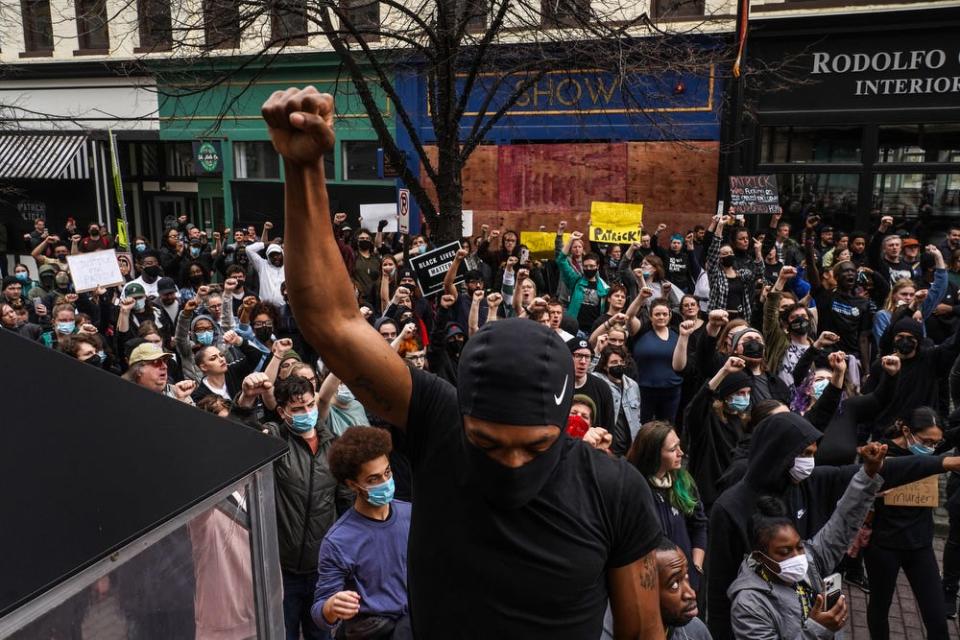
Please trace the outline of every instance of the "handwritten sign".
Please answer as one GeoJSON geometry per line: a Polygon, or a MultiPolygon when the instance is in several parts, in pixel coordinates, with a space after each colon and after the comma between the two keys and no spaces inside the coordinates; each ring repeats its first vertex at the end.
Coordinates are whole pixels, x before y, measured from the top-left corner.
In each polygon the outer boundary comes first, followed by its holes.
{"type": "Polygon", "coordinates": [[[110,249],[75,255],[68,255],[67,260],[76,293],[95,290],[99,286],[107,287],[124,283],[114,249],[110,249]]]}
{"type": "MultiPolygon", "coordinates": [[[[457,252],[462,247],[457,240],[441,247],[416,256],[410,256],[409,260],[410,266],[416,274],[419,287],[424,297],[443,293],[443,282],[457,252]]],[[[465,264],[461,263],[456,278],[455,283],[463,282],[467,270],[465,264]]]]}
{"type": "Polygon", "coordinates": [[[474,213],[473,210],[462,210],[462,237],[472,237],[474,232],[474,226],[473,217],[474,213]]]}
{"type": "Polygon", "coordinates": [[[935,508],[939,506],[939,476],[935,475],[884,492],[884,504],[888,506],[935,508]]]}
{"type": "MultiPolygon", "coordinates": [[[[527,247],[532,258],[537,258],[548,259],[555,257],[555,243],[556,235],[554,232],[528,231],[521,231],[520,236],[520,244],[527,247]]],[[[563,242],[566,243],[570,237],[571,233],[565,233],[563,237],[563,242]]]]}
{"type": "Polygon", "coordinates": [[[378,225],[380,221],[384,220],[388,223],[383,231],[392,232],[397,232],[399,227],[398,224],[398,205],[395,201],[391,203],[367,204],[361,204],[359,208],[360,212],[360,226],[370,232],[375,233],[378,229],[378,225]]]}
{"type": "Polygon", "coordinates": [[[758,175],[754,176],[730,176],[730,212],[737,214],[778,214],[783,212],[779,203],[779,193],[776,176],[772,175],[758,175]]]}
{"type": "Polygon", "coordinates": [[[643,204],[636,204],[601,202],[592,202],[591,207],[591,217],[588,237],[591,242],[626,244],[640,242],[643,204]]]}

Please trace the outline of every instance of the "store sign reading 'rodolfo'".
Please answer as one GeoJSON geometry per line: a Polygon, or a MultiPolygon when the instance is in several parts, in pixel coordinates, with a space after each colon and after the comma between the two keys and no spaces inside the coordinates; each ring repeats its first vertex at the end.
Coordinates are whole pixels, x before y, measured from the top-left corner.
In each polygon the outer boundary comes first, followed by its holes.
{"type": "Polygon", "coordinates": [[[833,53],[822,51],[814,51],[811,75],[826,74],[892,74],[887,77],[853,79],[855,96],[864,96],[908,94],[937,94],[960,93],[960,74],[941,75],[940,71],[945,69],[950,58],[960,62],[960,49],[949,52],[943,49],[924,50],[833,53]],[[921,77],[903,77],[899,72],[910,72],[919,73],[921,77]]]}

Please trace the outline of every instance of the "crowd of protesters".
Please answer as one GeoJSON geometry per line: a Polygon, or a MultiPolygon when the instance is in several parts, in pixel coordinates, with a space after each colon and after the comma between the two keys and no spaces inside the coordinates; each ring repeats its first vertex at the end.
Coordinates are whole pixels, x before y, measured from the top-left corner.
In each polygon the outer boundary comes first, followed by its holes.
{"type": "MultiPolygon", "coordinates": [[[[282,117],[265,115],[288,167],[286,238],[271,238],[272,225],[208,234],[180,218],[155,247],[144,236],[132,239],[132,263],[120,254],[124,285],[74,293],[66,256],[115,246],[98,224],[51,234],[40,219],[29,237],[40,281],[19,263],[1,284],[0,318],[3,328],[136,384],[287,441],[289,451],[275,466],[278,541],[286,638],[534,637],[831,638],[848,623],[849,603],[826,593],[826,576],[837,573],[869,594],[867,618],[871,638],[890,637],[887,618],[900,568],[909,580],[928,638],[948,638],[947,619],[956,616],[960,562],[960,458],[947,455],[956,445],[960,400],[960,226],[938,245],[883,216],[871,230],[836,230],[812,208],[793,221],[720,214],[670,236],[661,224],[630,246],[593,244],[558,220],[554,255],[532,257],[515,230],[481,227],[477,236],[464,239],[438,295],[424,296],[409,257],[431,249],[432,239],[349,225],[343,213],[330,215],[311,156],[276,135],[281,131],[324,141],[322,100],[291,94],[272,102],[282,117]],[[932,508],[885,505],[885,490],[948,471],[949,528],[941,569],[934,554],[932,508]]],[[[248,638],[253,614],[225,606],[213,616],[199,611],[141,637],[248,638]]]]}

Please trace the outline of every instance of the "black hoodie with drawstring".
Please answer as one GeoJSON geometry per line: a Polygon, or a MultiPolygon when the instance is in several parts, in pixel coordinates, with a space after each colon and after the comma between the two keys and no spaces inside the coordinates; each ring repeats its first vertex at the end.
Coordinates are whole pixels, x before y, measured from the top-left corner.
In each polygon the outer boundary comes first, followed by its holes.
{"type": "MultiPolygon", "coordinates": [[[[758,499],[766,494],[784,501],[801,538],[808,539],[823,527],[859,466],[817,466],[809,478],[798,484],[793,482],[788,475],[796,457],[811,444],[819,440],[823,434],[801,416],[788,412],[772,415],[759,423],[752,433],[747,471],[745,477],[719,496],[711,511],[707,557],[707,605],[708,625],[715,640],[725,640],[733,637],[729,617],[731,604],[725,593],[736,577],[743,558],[750,551],[749,524],[758,499]]],[[[902,458],[885,460],[881,472],[884,490],[943,472],[942,460],[933,457],[910,456],[902,458]]]]}

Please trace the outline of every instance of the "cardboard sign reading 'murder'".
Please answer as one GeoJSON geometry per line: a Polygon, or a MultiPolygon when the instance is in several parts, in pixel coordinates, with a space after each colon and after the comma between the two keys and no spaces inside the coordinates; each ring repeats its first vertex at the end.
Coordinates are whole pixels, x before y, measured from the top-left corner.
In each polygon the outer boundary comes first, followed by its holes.
{"type": "MultiPolygon", "coordinates": [[[[457,252],[461,247],[459,242],[454,241],[446,245],[416,256],[411,255],[409,259],[410,265],[417,275],[417,279],[422,295],[429,296],[442,293],[444,279],[457,252]]],[[[463,281],[466,273],[466,265],[461,263],[455,281],[458,285],[463,281]]]]}
{"type": "Polygon", "coordinates": [[[778,214],[782,212],[779,202],[779,194],[776,176],[772,175],[759,175],[755,176],[730,176],[730,212],[737,214],[778,214]]]}

